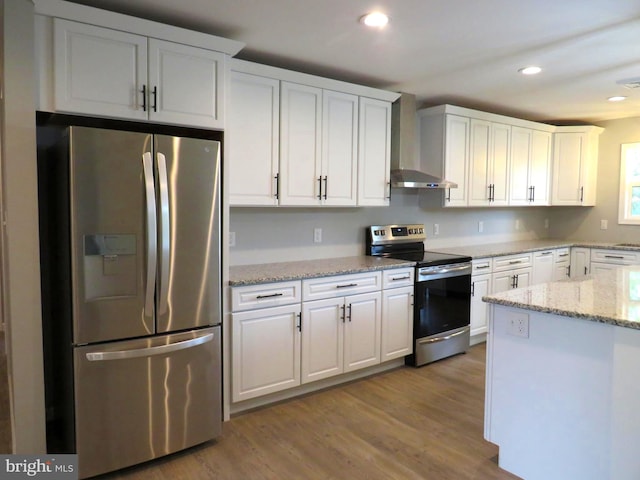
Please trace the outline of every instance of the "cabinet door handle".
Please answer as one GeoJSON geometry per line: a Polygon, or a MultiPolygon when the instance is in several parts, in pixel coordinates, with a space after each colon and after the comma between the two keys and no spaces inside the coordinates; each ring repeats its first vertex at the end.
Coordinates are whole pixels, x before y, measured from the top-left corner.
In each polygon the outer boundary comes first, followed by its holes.
{"type": "Polygon", "coordinates": [[[320,201],[322,198],[322,176],[319,176],[317,182],[318,180],[318,186],[319,192],[317,196],[317,197],[320,201]]]}
{"type": "Polygon", "coordinates": [[[297,328],[300,333],[302,330],[302,315],[300,311],[297,315],[299,322],[298,320],[297,328]]]}
{"type": "Polygon", "coordinates": [[[274,178],[275,180],[275,198],[278,199],[279,199],[279,173],[277,173],[274,178]]]}
{"type": "Polygon", "coordinates": [[[388,192],[389,192],[386,198],[389,200],[391,199],[391,182],[387,182],[387,184],[388,192]]]}
{"type": "Polygon", "coordinates": [[[142,104],[143,111],[145,111],[146,113],[147,107],[147,96],[146,85],[143,85],[142,88],[143,101],[142,104]]]}
{"type": "Polygon", "coordinates": [[[532,186],[532,200],[530,201],[534,202],[535,200],[535,186],[532,186]]]}
{"type": "Polygon", "coordinates": [[[472,282],[471,285],[471,296],[473,297],[475,294],[475,282],[472,282]]]}
{"type": "Polygon", "coordinates": [[[352,283],[350,284],[336,285],[337,290],[338,289],[343,288],[355,287],[359,285],[356,283],[352,283]]]}
{"type": "Polygon", "coordinates": [[[325,200],[327,200],[328,184],[328,180],[326,175],[324,178],[324,196],[323,196],[325,200]]]}
{"type": "Polygon", "coordinates": [[[445,198],[446,201],[449,202],[451,201],[451,190],[449,187],[447,190],[447,196],[445,198]]]}
{"type": "Polygon", "coordinates": [[[582,204],[584,196],[583,194],[584,192],[584,187],[580,187],[580,201],[582,204]]]}
{"type": "Polygon", "coordinates": [[[519,280],[519,276],[517,275],[514,276],[515,280],[515,288],[518,288],[519,280]]]}
{"type": "Polygon", "coordinates": [[[588,271],[588,269],[585,265],[584,270],[584,275],[587,275],[588,271]]]}
{"type": "Polygon", "coordinates": [[[257,299],[271,298],[276,297],[282,296],[285,294],[281,293],[273,293],[275,294],[263,295],[257,295],[256,298],[257,299]]]}
{"type": "Polygon", "coordinates": [[[152,107],[154,112],[157,112],[157,86],[154,86],[153,91],[153,105],[152,107]]]}
{"type": "Polygon", "coordinates": [[[568,277],[570,277],[571,267],[570,265],[565,268],[567,268],[566,275],[568,277]]]}
{"type": "Polygon", "coordinates": [[[346,308],[344,304],[340,307],[342,311],[342,314],[341,319],[344,324],[345,322],[345,318],[346,314],[345,309],[346,308]]]}
{"type": "Polygon", "coordinates": [[[352,304],[350,304],[347,306],[348,310],[348,321],[351,322],[352,320],[352,304]]]}

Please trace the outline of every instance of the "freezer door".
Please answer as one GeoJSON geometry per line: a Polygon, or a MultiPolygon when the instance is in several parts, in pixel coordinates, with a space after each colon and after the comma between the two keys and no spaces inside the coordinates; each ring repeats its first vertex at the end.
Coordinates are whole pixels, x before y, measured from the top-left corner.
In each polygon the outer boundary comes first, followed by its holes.
{"type": "Polygon", "coordinates": [[[85,478],[139,463],[180,450],[217,437],[221,431],[221,391],[220,326],[177,334],[76,348],[74,352],[75,375],[76,450],[79,455],[79,478],[85,478]]]}
{"type": "Polygon", "coordinates": [[[220,320],[220,223],[219,208],[220,146],[219,142],[200,139],[173,137],[157,135],[155,138],[158,200],[158,247],[157,332],[168,332],[218,324],[220,320]]]}
{"type": "Polygon", "coordinates": [[[148,211],[155,208],[153,165],[150,155],[145,169],[143,153],[151,150],[151,136],[146,134],[84,127],[70,127],[70,156],[69,160],[73,306],[74,343],[78,344],[135,337],[154,333],[153,310],[153,285],[156,270],[151,273],[151,296],[145,312],[146,279],[149,270],[154,268],[155,257],[148,248],[149,238],[155,243],[155,213],[149,217],[148,211]]]}

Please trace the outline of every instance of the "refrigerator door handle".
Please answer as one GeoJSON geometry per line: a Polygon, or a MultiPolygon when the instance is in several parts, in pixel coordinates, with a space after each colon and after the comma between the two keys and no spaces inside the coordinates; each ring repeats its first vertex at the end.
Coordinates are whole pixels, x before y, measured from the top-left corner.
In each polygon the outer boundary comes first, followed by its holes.
{"type": "Polygon", "coordinates": [[[168,302],[168,295],[169,275],[171,244],[170,235],[171,231],[168,186],[168,179],[165,154],[157,153],[157,161],[159,184],[160,208],[160,247],[161,251],[160,272],[160,293],[159,298],[158,313],[162,315],[167,312],[168,302]]]}
{"type": "Polygon", "coordinates": [[[199,337],[170,344],[138,349],[101,352],[94,352],[86,353],[87,360],[92,361],[103,361],[128,359],[161,355],[193,347],[207,343],[213,340],[214,334],[210,333],[199,337]]]}
{"type": "Polygon", "coordinates": [[[156,202],[154,182],[152,157],[150,152],[145,152],[142,157],[146,198],[147,243],[147,263],[144,314],[149,317],[153,316],[155,281],[157,266],[157,233],[156,210],[156,202]]]}

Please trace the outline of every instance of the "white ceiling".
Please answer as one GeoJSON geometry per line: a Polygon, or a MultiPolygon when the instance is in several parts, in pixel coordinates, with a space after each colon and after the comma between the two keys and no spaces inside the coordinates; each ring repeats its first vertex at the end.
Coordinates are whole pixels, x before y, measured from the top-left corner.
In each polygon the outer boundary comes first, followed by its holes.
{"type": "Polygon", "coordinates": [[[80,3],[205,32],[247,43],[237,57],[259,62],[372,86],[416,94],[419,107],[448,103],[535,120],[571,123],[575,121],[590,122],[640,115],[640,88],[628,89],[616,82],[632,78],[640,80],[640,1],[633,0],[178,0],[73,0],[80,3]],[[357,22],[361,14],[378,9],[391,16],[391,23],[382,30],[369,30],[357,22]],[[516,69],[530,64],[541,65],[543,74],[524,78],[516,69]],[[628,96],[625,102],[611,103],[605,99],[614,95],[628,96]]]}

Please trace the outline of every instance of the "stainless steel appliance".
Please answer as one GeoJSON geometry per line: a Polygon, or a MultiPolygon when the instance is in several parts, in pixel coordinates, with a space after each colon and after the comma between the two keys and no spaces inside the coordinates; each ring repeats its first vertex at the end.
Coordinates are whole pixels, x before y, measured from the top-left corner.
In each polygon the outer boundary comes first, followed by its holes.
{"type": "Polygon", "coordinates": [[[410,225],[388,225],[367,227],[366,254],[416,261],[414,293],[414,354],[406,358],[406,364],[418,366],[466,351],[469,346],[470,330],[471,282],[471,257],[462,256],[424,250],[424,242],[426,238],[424,225],[420,224],[410,225]]]}
{"type": "Polygon", "coordinates": [[[220,141],[182,137],[143,131],[148,126],[113,124],[121,128],[134,127],[141,131],[58,125],[52,122],[38,126],[38,150],[42,264],[48,451],[79,454],[79,477],[85,478],[159,457],[217,437],[221,431],[220,281],[219,214],[220,141]]]}

